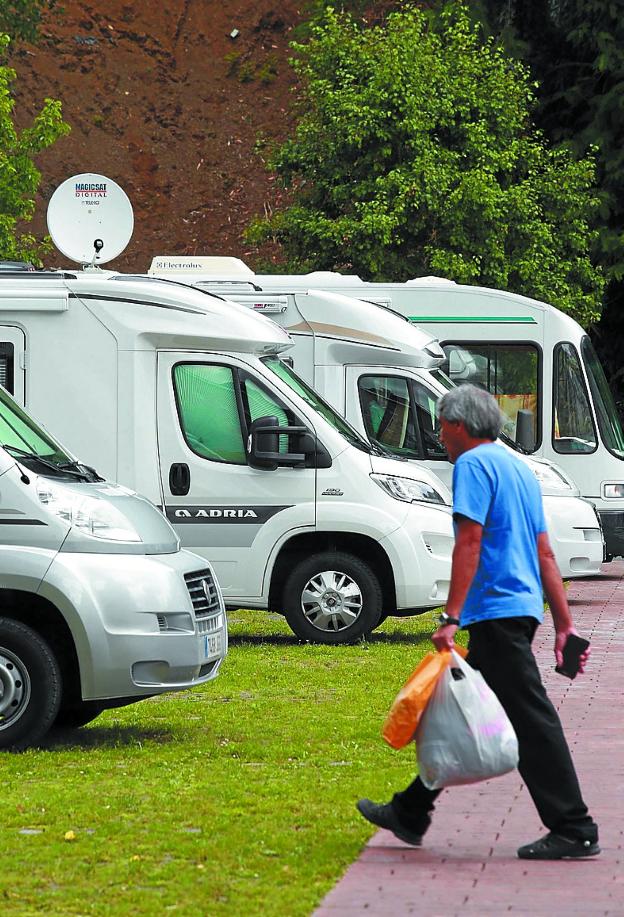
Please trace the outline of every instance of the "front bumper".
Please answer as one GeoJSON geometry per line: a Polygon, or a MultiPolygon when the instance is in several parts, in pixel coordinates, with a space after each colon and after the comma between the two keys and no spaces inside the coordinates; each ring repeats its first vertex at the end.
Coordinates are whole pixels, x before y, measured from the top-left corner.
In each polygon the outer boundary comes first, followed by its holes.
{"type": "Polygon", "coordinates": [[[448,596],[454,536],[450,510],[435,509],[412,503],[410,510],[400,528],[379,541],[389,555],[394,571],[398,614],[422,611],[442,605],[448,596]]]}
{"type": "Polygon", "coordinates": [[[624,556],[624,512],[616,510],[612,511],[600,509],[598,513],[602,524],[606,549],[606,560],[610,560],[619,556],[624,556]]]}
{"type": "Polygon", "coordinates": [[[593,505],[588,501],[577,497],[557,496],[544,496],[543,502],[550,543],[556,558],[562,577],[566,579],[589,576],[597,574],[604,559],[604,544],[600,523],[593,505]]]}
{"type": "Polygon", "coordinates": [[[183,550],[174,554],[141,556],[121,555],[58,553],[40,586],[40,594],[51,601],[64,616],[73,636],[79,662],[82,697],[87,700],[141,697],[189,688],[215,678],[227,650],[227,624],[222,596],[215,579],[205,560],[183,550]],[[194,602],[189,589],[198,572],[214,579],[212,605],[194,602]]]}

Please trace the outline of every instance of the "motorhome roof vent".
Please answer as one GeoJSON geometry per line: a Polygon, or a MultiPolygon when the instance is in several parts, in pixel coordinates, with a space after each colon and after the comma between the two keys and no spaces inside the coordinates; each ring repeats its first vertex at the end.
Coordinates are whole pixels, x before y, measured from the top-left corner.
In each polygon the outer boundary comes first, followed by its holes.
{"type": "Polygon", "coordinates": [[[254,276],[254,272],[239,258],[226,256],[196,256],[184,255],[182,256],[157,256],[153,258],[148,273],[149,275],[168,274],[172,273],[221,275],[226,277],[247,279],[254,276]]]}
{"type": "Polygon", "coordinates": [[[132,206],[126,194],[118,184],[102,175],[91,173],[82,173],[69,178],[58,187],[49,202],[47,214],[47,224],[52,240],[61,253],[72,260],[91,267],[108,262],[117,257],[126,247],[132,235],[134,224],[132,206]]]}
{"type": "Polygon", "coordinates": [[[445,278],[434,276],[426,276],[424,277],[413,278],[405,282],[407,286],[412,285],[456,285],[456,282],[445,278]]]}
{"type": "Polygon", "coordinates": [[[332,271],[314,271],[304,275],[306,279],[313,281],[337,283],[338,282],[346,284],[355,282],[359,284],[363,283],[362,278],[357,275],[350,275],[332,271]]]}

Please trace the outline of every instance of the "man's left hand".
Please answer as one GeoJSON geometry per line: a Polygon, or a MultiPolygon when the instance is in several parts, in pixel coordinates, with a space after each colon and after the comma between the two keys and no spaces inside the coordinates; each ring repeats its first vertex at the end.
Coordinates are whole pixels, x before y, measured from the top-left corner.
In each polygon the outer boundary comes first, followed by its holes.
{"type": "MultiPolygon", "coordinates": [[[[556,632],[555,645],[555,653],[556,665],[563,665],[563,651],[568,635],[573,634],[579,636],[574,627],[569,626],[556,632]]],[[[578,670],[580,674],[584,673],[587,662],[591,653],[591,648],[589,647],[579,656],[579,668],[578,670]]]]}
{"type": "Polygon", "coordinates": [[[454,636],[458,629],[456,625],[448,624],[439,627],[433,634],[431,638],[435,646],[438,651],[449,650],[453,650],[455,645],[454,642],[454,636]]]}

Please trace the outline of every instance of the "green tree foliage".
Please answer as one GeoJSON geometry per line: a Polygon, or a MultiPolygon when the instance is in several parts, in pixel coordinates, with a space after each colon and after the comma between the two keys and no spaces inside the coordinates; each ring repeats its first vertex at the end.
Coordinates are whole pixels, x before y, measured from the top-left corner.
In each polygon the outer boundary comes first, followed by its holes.
{"type": "Polygon", "coordinates": [[[0,0],[0,32],[8,34],[13,38],[23,39],[29,41],[33,41],[37,38],[42,16],[45,10],[52,9],[56,4],[56,0],[0,0]]]}
{"type": "Polygon", "coordinates": [[[608,0],[516,0],[502,5],[496,0],[471,4],[482,20],[501,35],[508,49],[525,60],[539,84],[537,118],[549,138],[570,147],[579,156],[592,146],[596,148],[597,178],[601,201],[598,256],[610,279],[624,280],[624,125],[623,108],[624,88],[624,18],[622,4],[608,0]]]}
{"type": "Polygon", "coordinates": [[[538,81],[536,119],[550,140],[568,146],[578,157],[591,146],[596,148],[597,178],[600,200],[596,257],[608,279],[601,319],[590,332],[617,398],[624,403],[624,370],[621,357],[624,338],[624,123],[623,110],[624,88],[624,20],[622,4],[611,0],[508,0],[504,5],[497,0],[471,0],[470,7],[477,20],[502,40],[509,52],[525,61],[538,81]]]}
{"type": "Polygon", "coordinates": [[[311,40],[294,46],[298,56],[294,64],[303,85],[300,119],[293,137],[275,151],[269,163],[291,194],[292,205],[253,225],[249,234],[256,240],[271,238],[281,243],[293,270],[332,268],[354,270],[367,278],[399,280],[434,273],[465,283],[480,283],[519,292],[549,301],[587,323],[599,314],[603,280],[588,256],[593,237],[591,222],[596,206],[593,158],[574,159],[566,150],[550,150],[530,122],[534,96],[525,68],[503,53],[492,40],[483,42],[463,3],[444,9],[436,27],[423,11],[409,7],[389,15],[386,24],[368,27],[330,9],[314,26],[311,40]]]}
{"type": "MultiPolygon", "coordinates": [[[[69,127],[62,119],[60,102],[46,98],[43,106],[30,125],[21,131],[17,132],[13,119],[14,100],[11,94],[11,85],[17,75],[10,67],[0,66],[0,258],[11,260],[31,260],[38,264],[49,246],[37,240],[33,235],[19,231],[18,224],[32,219],[35,206],[34,199],[40,182],[41,176],[34,163],[34,158],[38,153],[51,145],[61,136],[69,132],[69,127]]],[[[0,34],[0,54],[5,52],[9,42],[8,36],[0,34]]]]}

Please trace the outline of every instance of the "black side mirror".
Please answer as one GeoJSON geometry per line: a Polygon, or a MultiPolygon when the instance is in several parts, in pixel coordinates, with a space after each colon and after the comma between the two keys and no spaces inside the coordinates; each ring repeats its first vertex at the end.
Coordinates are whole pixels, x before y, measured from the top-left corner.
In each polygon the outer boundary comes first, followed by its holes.
{"type": "Polygon", "coordinates": [[[534,417],[532,411],[526,409],[522,409],[517,412],[516,427],[516,442],[525,452],[530,453],[534,452],[535,448],[534,421],[534,417]]]}
{"type": "Polygon", "coordinates": [[[306,453],[280,453],[279,448],[279,436],[293,434],[303,436],[308,434],[307,428],[303,426],[280,426],[278,416],[268,415],[257,419],[250,424],[247,442],[247,452],[250,464],[254,467],[274,470],[280,466],[305,466],[306,458],[306,453]]]}

